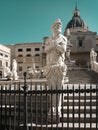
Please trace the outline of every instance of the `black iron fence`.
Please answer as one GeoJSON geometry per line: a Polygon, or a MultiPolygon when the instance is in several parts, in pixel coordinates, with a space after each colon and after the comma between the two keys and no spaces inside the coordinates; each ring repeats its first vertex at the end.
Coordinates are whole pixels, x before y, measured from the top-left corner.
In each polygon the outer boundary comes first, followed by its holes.
{"type": "Polygon", "coordinates": [[[0,130],[55,130],[63,129],[72,130],[98,130],[98,85],[96,84],[65,84],[59,91],[58,89],[54,90],[48,88],[46,81],[40,82],[27,82],[26,79],[26,75],[24,75],[24,82],[16,82],[2,83],[0,86],[0,130]],[[60,93],[61,97],[61,114],[59,118],[58,115],[58,101],[56,100],[56,116],[55,114],[56,119],[54,123],[53,116],[54,116],[52,111],[51,112],[51,116],[48,115],[50,109],[52,110],[53,106],[54,95],[56,95],[57,100],[60,93]]]}

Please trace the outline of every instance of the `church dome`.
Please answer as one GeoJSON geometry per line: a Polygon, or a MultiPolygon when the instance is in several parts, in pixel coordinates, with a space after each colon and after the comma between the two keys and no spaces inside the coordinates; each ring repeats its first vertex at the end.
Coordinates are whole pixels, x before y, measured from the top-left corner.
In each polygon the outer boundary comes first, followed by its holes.
{"type": "Polygon", "coordinates": [[[74,29],[81,28],[82,30],[85,29],[83,30],[88,30],[88,27],[84,21],[80,16],[80,13],[78,9],[77,10],[77,5],[75,9],[76,10],[74,10],[72,19],[69,21],[66,27],[66,29],[72,29],[76,28],[74,29]]]}
{"type": "Polygon", "coordinates": [[[73,16],[73,18],[68,22],[67,27],[68,28],[81,27],[86,26],[86,25],[83,20],[82,20],[80,16],[73,16]]]}

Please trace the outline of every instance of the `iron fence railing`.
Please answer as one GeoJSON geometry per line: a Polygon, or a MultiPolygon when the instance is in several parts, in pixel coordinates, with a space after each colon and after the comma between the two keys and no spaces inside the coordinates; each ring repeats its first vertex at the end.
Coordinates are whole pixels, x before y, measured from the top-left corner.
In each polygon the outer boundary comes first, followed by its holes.
{"type": "MultiPolygon", "coordinates": [[[[62,130],[66,129],[71,130],[98,130],[98,85],[96,84],[65,84],[59,91],[58,89],[54,90],[48,88],[46,81],[44,82],[27,82],[26,79],[26,73],[24,76],[24,81],[21,85],[21,82],[4,83],[0,85],[0,130],[48,130],[52,130],[56,129],[57,130],[62,129],[62,130]],[[48,115],[49,109],[52,109],[53,99],[54,95],[56,95],[56,99],[59,99],[58,98],[59,93],[61,96],[61,109],[60,107],[61,113],[60,118],[59,120],[58,113],[58,107],[56,107],[56,120],[54,124],[53,118],[53,114],[51,110],[51,115],[50,120],[48,115]]],[[[58,104],[58,101],[55,102],[58,104]]]]}

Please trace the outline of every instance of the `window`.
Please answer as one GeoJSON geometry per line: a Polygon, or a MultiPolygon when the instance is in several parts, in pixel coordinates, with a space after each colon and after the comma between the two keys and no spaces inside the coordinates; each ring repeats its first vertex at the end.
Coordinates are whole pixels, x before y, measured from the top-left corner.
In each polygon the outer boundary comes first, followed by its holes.
{"type": "Polygon", "coordinates": [[[84,47],[85,36],[79,36],[77,37],[78,47],[84,47]]]}
{"type": "Polygon", "coordinates": [[[18,62],[18,64],[22,64],[24,62],[22,61],[20,62],[18,62]]]}
{"type": "Polygon", "coordinates": [[[2,65],[2,61],[0,61],[0,68],[2,65]]]}
{"type": "Polygon", "coordinates": [[[35,54],[35,58],[34,58],[36,63],[40,62],[40,54],[35,54]]]}
{"type": "Polygon", "coordinates": [[[22,71],[22,66],[19,66],[19,71],[22,71]]]}
{"type": "Polygon", "coordinates": [[[18,54],[18,57],[22,57],[24,56],[20,54],[19,56],[18,54]]]}
{"type": "Polygon", "coordinates": [[[20,48],[19,50],[18,48],[18,52],[22,52],[24,50],[20,48]]]}
{"type": "Polygon", "coordinates": [[[35,56],[41,56],[39,54],[35,54],[35,56]]]}
{"type": "Polygon", "coordinates": [[[32,66],[28,66],[27,69],[30,69],[31,67],[32,66]]]}
{"type": "Polygon", "coordinates": [[[40,51],[40,48],[35,48],[35,51],[40,51]]]}
{"type": "Polygon", "coordinates": [[[98,46],[98,39],[96,39],[96,43],[98,46]]]}
{"type": "Polygon", "coordinates": [[[29,51],[31,51],[31,48],[26,48],[27,53],[29,51]]]}
{"type": "Polygon", "coordinates": [[[83,45],[83,41],[81,40],[78,41],[79,47],[82,47],[83,45]]]}
{"type": "Polygon", "coordinates": [[[6,67],[8,67],[8,62],[6,62],[6,67]]]}
{"type": "Polygon", "coordinates": [[[26,57],[31,57],[31,54],[27,54],[26,57]]]}
{"type": "Polygon", "coordinates": [[[0,71],[0,78],[2,78],[2,71],[0,71]]]}

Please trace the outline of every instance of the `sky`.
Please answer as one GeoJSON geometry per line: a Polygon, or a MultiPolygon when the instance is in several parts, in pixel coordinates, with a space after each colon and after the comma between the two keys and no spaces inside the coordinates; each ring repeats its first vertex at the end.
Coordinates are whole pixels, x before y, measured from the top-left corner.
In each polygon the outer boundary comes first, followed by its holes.
{"type": "Polygon", "coordinates": [[[65,29],[67,24],[71,19],[73,15],[73,12],[75,8],[76,3],[77,1],[77,6],[80,11],[80,15],[83,20],[85,21],[88,26],[90,31],[97,32],[98,32],[98,0],[0,0],[0,44],[15,44],[22,43],[39,42],[43,42],[43,38],[47,36],[51,36],[52,35],[51,26],[54,22],[56,19],[60,18],[62,22],[63,26],[62,33],[64,33],[64,29],[65,29]]]}

